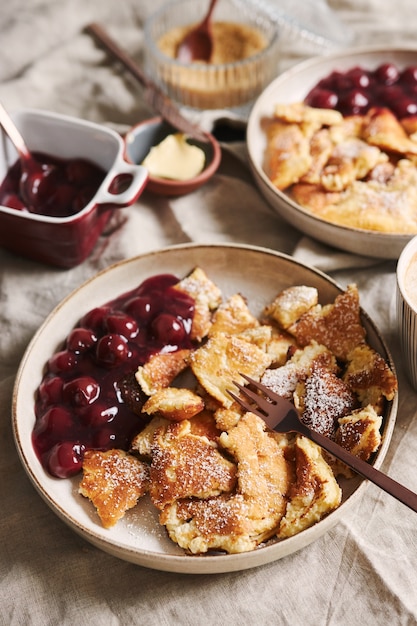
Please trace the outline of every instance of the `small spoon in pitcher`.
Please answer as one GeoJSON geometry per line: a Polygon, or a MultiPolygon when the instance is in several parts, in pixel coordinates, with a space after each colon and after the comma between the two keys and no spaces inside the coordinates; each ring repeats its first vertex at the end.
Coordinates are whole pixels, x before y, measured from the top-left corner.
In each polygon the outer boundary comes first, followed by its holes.
{"type": "Polygon", "coordinates": [[[18,154],[21,165],[21,176],[19,186],[19,193],[23,202],[28,210],[34,212],[39,212],[41,203],[40,194],[44,181],[55,169],[53,165],[41,163],[31,154],[20,132],[7,112],[0,102],[0,124],[13,144],[18,154]]]}
{"type": "Polygon", "coordinates": [[[204,19],[186,35],[177,48],[176,57],[179,61],[190,63],[196,61],[202,61],[209,62],[213,51],[213,40],[211,19],[217,0],[211,0],[208,11],[204,19]]]}

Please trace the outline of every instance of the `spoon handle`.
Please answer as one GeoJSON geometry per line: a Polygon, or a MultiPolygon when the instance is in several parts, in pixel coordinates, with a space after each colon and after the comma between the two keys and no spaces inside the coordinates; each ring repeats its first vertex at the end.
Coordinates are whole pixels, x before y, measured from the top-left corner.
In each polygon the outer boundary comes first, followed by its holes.
{"type": "Polygon", "coordinates": [[[361,476],[369,480],[417,513],[417,494],[407,488],[366,462],[352,454],[328,438],[310,429],[308,434],[303,430],[303,434],[309,438],[331,454],[343,462],[361,476]]]}
{"type": "Polygon", "coordinates": [[[125,51],[121,48],[118,45],[98,23],[91,23],[86,27],[86,31],[98,40],[113,56],[119,60],[144,87],[147,87],[152,83],[145,74],[141,69],[125,51]]]}
{"type": "Polygon", "coordinates": [[[17,128],[11,119],[9,115],[1,103],[0,104],[0,124],[14,145],[20,156],[24,158],[30,158],[30,154],[27,148],[24,140],[22,136],[17,128]]]}
{"type": "Polygon", "coordinates": [[[208,142],[207,135],[200,128],[184,117],[172,100],[146,75],[138,65],[111,37],[99,23],[91,23],[86,27],[85,31],[90,34],[116,59],[145,87],[145,99],[151,108],[158,112],[160,116],[174,128],[204,143],[208,142]]]}

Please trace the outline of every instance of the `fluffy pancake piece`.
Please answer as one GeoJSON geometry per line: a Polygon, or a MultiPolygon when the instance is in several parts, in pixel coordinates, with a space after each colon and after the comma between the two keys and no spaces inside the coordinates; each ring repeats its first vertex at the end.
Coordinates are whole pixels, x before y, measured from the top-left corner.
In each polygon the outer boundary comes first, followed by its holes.
{"type": "Polygon", "coordinates": [[[336,360],[331,352],[324,346],[319,344],[314,340],[302,349],[297,349],[289,360],[283,365],[274,369],[267,369],[261,378],[261,382],[273,391],[279,395],[292,400],[298,384],[307,378],[316,364],[320,364],[330,371],[336,372],[337,367],[336,360]]]}
{"type": "Polygon", "coordinates": [[[363,343],[355,347],[348,355],[348,364],[343,379],[348,386],[355,391],[359,398],[362,405],[372,404],[378,410],[382,410],[383,399],[392,400],[397,390],[398,386],[396,377],[382,356],[367,344],[363,343]]]}
{"type": "Polygon", "coordinates": [[[299,436],[295,440],[294,449],[296,468],[296,480],[290,490],[290,498],[285,515],[281,521],[277,536],[281,538],[290,537],[311,526],[333,510],[338,507],[341,501],[342,492],[334,476],[332,470],[323,457],[320,448],[305,437],[299,436]]]}
{"type": "Polygon", "coordinates": [[[227,391],[234,388],[233,381],[244,382],[240,372],[258,380],[264,371],[271,364],[271,356],[266,353],[255,345],[237,335],[232,335],[225,333],[217,333],[208,339],[206,344],[191,354],[190,359],[191,368],[203,388],[225,408],[231,408],[233,401],[227,391]]]}
{"type": "Polygon", "coordinates": [[[147,400],[143,406],[142,411],[150,415],[156,414],[167,419],[177,421],[185,419],[189,419],[193,417],[204,409],[204,401],[200,396],[187,388],[168,387],[157,391],[147,400]]]}
{"type": "Polygon", "coordinates": [[[330,349],[336,357],[342,361],[346,361],[348,355],[356,346],[364,341],[365,335],[365,330],[361,322],[358,291],[356,285],[347,285],[347,289],[336,297],[333,303],[324,306],[318,305],[308,311],[294,324],[288,330],[296,339],[300,346],[304,346],[314,340],[330,349]]]}
{"type": "Polygon", "coordinates": [[[149,483],[149,466],[128,453],[118,449],[112,449],[105,452],[97,451],[86,451],[83,462],[83,477],[79,486],[79,492],[84,496],[90,499],[94,505],[104,527],[109,528],[115,525],[124,515],[127,510],[134,507],[137,503],[138,499],[148,491],[149,483]]]}
{"type": "Polygon", "coordinates": [[[136,379],[145,394],[151,396],[159,390],[168,387],[171,383],[188,365],[188,359],[191,351],[187,349],[182,349],[174,352],[164,353],[160,353],[152,355],[148,362],[138,368],[135,374],[136,379]]]}
{"type": "Polygon", "coordinates": [[[260,324],[258,320],[253,316],[248,307],[245,298],[239,294],[235,294],[219,306],[213,316],[213,322],[208,336],[210,336],[217,332],[222,332],[232,334],[238,334],[248,329],[258,328],[260,324]]]}
{"type": "Polygon", "coordinates": [[[178,283],[175,288],[189,295],[194,299],[195,303],[191,332],[191,338],[200,341],[207,335],[211,327],[212,321],[211,322],[212,311],[216,309],[220,304],[222,300],[222,295],[221,291],[213,281],[209,278],[202,268],[196,267],[193,271],[178,283]]]}
{"type": "Polygon", "coordinates": [[[367,462],[373,453],[377,451],[381,442],[381,437],[380,430],[382,419],[376,412],[372,406],[368,406],[357,410],[346,416],[339,419],[339,427],[336,434],[336,442],[354,455],[359,457],[367,462]]]}
{"type": "Polygon", "coordinates": [[[285,457],[282,444],[266,431],[265,422],[251,413],[246,413],[234,428],[220,436],[220,444],[229,451],[237,463],[237,476],[238,484],[235,492],[203,500],[189,499],[179,500],[171,506],[165,507],[160,516],[161,523],[165,524],[170,537],[182,547],[194,554],[203,553],[213,549],[234,553],[252,550],[275,533],[286,507],[286,496],[293,477],[292,467],[285,457]]]}
{"type": "Polygon", "coordinates": [[[272,318],[279,324],[282,329],[286,330],[300,318],[306,312],[318,304],[318,292],[317,288],[300,285],[296,285],[283,290],[276,297],[271,304],[265,307],[264,314],[272,318]]]}
{"type": "Polygon", "coordinates": [[[338,419],[350,413],[358,404],[357,398],[351,389],[333,372],[319,363],[314,363],[311,372],[304,382],[298,383],[294,399],[296,406],[299,410],[302,421],[309,427],[323,435],[333,439],[338,419]]]}
{"type": "Polygon", "coordinates": [[[215,442],[204,434],[197,434],[192,432],[192,420],[186,420],[179,422],[171,422],[164,427],[160,427],[155,431],[152,446],[152,460],[150,470],[150,495],[153,503],[157,508],[161,509],[179,499],[190,497],[201,498],[206,498],[233,490],[236,480],[236,466],[226,458],[219,450],[215,442]]]}

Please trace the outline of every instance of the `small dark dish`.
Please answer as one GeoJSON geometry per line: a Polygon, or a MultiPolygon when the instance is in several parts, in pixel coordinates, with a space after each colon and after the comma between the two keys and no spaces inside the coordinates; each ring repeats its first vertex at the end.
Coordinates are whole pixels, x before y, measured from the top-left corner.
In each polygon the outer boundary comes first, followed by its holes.
{"type": "MultiPolygon", "coordinates": [[[[205,166],[203,171],[194,178],[187,180],[176,180],[149,175],[147,190],[160,195],[177,196],[188,194],[207,182],[215,173],[221,163],[221,149],[217,141],[211,134],[207,133],[208,142],[203,142],[189,138],[189,143],[196,145],[205,152],[205,166]]],[[[156,117],[137,124],[128,131],[125,137],[125,156],[128,161],[135,164],[141,164],[152,147],[162,142],[164,138],[171,134],[178,132],[160,117],[156,117]]]]}

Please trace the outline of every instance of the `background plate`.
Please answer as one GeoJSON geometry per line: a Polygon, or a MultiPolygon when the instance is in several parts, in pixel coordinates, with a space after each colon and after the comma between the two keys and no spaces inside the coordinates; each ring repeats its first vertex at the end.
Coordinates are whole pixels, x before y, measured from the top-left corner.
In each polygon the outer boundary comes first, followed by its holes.
{"type": "MultiPolygon", "coordinates": [[[[34,420],[34,395],[42,377],[44,365],[48,359],[60,346],[70,331],[85,312],[135,287],[145,279],[158,273],[174,273],[180,278],[187,274],[197,265],[201,266],[222,290],[225,297],[239,292],[246,296],[252,313],[258,316],[265,305],[283,288],[297,284],[315,286],[319,291],[320,303],[332,302],[341,290],[332,280],[319,271],[310,269],[284,254],[257,247],[233,245],[200,245],[188,244],[168,248],[118,263],[100,273],[72,293],[52,311],[29,344],[18,371],[13,396],[13,430],[16,444],[23,466],[38,492],[57,515],[75,531],[97,547],[115,556],[140,565],[159,570],[186,573],[219,573],[246,569],[279,559],[311,543],[337,523],[362,492],[366,484],[358,478],[351,479],[343,485],[343,503],[338,509],[314,526],[295,536],[247,553],[232,555],[189,556],[167,538],[164,528],[159,526],[156,511],[146,497],[111,529],[103,529],[91,503],[78,493],[79,478],[62,480],[53,478],[43,470],[33,450],[31,436],[34,420]]],[[[384,418],[382,446],[375,460],[375,466],[380,466],[388,448],[396,416],[397,404],[396,398],[387,408],[384,418]]],[[[363,322],[367,330],[368,342],[393,365],[388,350],[374,325],[367,315],[363,313],[363,322]]]]}
{"type": "Polygon", "coordinates": [[[282,74],[269,85],[258,98],[249,116],[247,131],[247,146],[250,165],[259,189],[274,210],[284,219],[304,233],[328,245],[358,254],[387,259],[398,259],[400,253],[413,235],[387,234],[336,225],[318,218],[292,200],[283,192],[275,188],[263,170],[263,163],[266,144],[266,137],[263,128],[263,119],[272,117],[275,104],[303,101],[310,90],[317,82],[335,70],[344,71],[358,65],[367,69],[374,69],[383,63],[390,62],[401,68],[411,65],[417,65],[417,48],[383,48],[367,47],[358,48],[314,58],[298,64],[282,74]]]}

